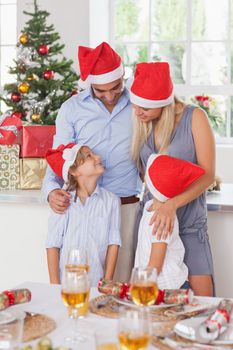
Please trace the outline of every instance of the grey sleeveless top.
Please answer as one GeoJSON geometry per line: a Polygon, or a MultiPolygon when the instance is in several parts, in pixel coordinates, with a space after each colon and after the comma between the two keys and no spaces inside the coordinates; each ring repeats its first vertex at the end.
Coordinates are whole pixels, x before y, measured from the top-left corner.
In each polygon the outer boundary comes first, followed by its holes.
{"type": "MultiPolygon", "coordinates": [[[[184,111],[180,121],[172,133],[170,144],[167,151],[168,155],[181,159],[189,161],[193,163],[197,163],[195,148],[192,132],[192,116],[194,107],[190,105],[187,105],[184,111]]],[[[182,207],[177,210],[177,218],[178,216],[180,234],[190,233],[188,231],[198,231],[201,229],[203,237],[207,231],[207,214],[205,192],[199,196],[199,197],[188,204],[182,207]]],[[[140,151],[140,156],[144,170],[145,170],[147,161],[149,157],[152,153],[158,153],[154,141],[154,135],[152,131],[147,142],[142,147],[140,151]]],[[[144,196],[144,201],[151,200],[152,196],[147,190],[144,196]]]]}

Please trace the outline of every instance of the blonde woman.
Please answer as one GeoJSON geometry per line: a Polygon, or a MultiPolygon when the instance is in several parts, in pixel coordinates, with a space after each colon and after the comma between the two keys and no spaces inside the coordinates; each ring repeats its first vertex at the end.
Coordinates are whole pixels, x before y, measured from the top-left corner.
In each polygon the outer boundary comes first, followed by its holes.
{"type": "MultiPolygon", "coordinates": [[[[205,193],[206,188],[213,182],[215,167],[215,146],[213,134],[206,115],[204,111],[193,106],[184,104],[181,100],[174,96],[173,84],[170,75],[169,63],[165,62],[155,62],[151,63],[141,63],[137,64],[133,82],[130,91],[130,99],[133,104],[133,121],[134,125],[132,145],[132,157],[137,164],[143,178],[145,172],[147,160],[152,153],[167,154],[173,157],[189,161],[200,166],[205,170],[205,174],[180,194],[163,203],[154,200],[151,210],[151,223],[154,223],[154,233],[158,239],[166,239],[167,235],[172,232],[176,214],[179,222],[179,233],[185,248],[185,256],[184,261],[189,271],[189,282],[196,295],[202,295],[209,296],[213,295],[213,265],[207,230],[207,215],[205,193]]],[[[151,194],[147,190],[143,198],[147,201],[152,198],[151,194]]]]}

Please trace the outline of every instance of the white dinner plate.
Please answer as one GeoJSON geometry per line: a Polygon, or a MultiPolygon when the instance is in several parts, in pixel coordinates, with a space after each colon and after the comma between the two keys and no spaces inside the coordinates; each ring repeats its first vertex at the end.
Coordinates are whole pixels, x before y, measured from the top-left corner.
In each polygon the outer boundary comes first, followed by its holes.
{"type": "Polygon", "coordinates": [[[0,325],[2,324],[6,324],[11,322],[15,320],[16,319],[14,315],[12,313],[5,311],[1,311],[0,314],[0,325]]]}
{"type": "MultiPolygon", "coordinates": [[[[198,326],[208,318],[206,317],[195,317],[193,318],[187,319],[177,322],[174,328],[175,333],[184,338],[195,341],[199,341],[196,336],[196,330],[198,326]]],[[[215,340],[210,343],[212,344],[221,345],[233,344],[233,321],[232,318],[230,322],[228,325],[227,330],[223,333],[215,340]]]]}
{"type": "MultiPolygon", "coordinates": [[[[134,307],[138,308],[139,306],[133,303],[133,301],[117,298],[118,297],[113,297],[114,300],[123,305],[130,306],[130,307],[134,307]]],[[[171,307],[179,305],[177,304],[166,304],[162,303],[157,305],[153,305],[147,306],[151,309],[157,309],[171,307]]]]}

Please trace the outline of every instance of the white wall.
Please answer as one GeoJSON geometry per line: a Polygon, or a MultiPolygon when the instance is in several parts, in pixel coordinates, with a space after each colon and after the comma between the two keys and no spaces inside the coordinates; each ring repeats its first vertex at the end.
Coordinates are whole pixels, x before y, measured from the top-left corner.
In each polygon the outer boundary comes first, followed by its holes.
{"type": "Polygon", "coordinates": [[[216,150],[216,175],[220,177],[223,183],[233,183],[233,165],[232,167],[233,159],[233,145],[217,145],[216,150]]]}
{"type": "MultiPolygon", "coordinates": [[[[64,54],[66,58],[71,58],[74,62],[74,69],[78,69],[77,58],[77,49],[78,45],[89,46],[89,0],[37,0],[40,9],[48,11],[51,15],[48,18],[48,24],[53,24],[56,31],[60,34],[61,38],[60,43],[65,44],[64,54]]],[[[17,29],[19,35],[29,17],[23,14],[23,11],[32,9],[33,0],[18,0],[17,5],[18,5],[17,14],[18,18],[17,29]]]]}

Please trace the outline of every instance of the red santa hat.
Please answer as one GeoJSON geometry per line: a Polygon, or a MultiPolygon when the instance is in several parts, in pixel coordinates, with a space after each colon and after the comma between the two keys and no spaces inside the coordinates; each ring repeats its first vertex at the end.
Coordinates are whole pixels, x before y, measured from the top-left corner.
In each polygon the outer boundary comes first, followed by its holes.
{"type": "Polygon", "coordinates": [[[79,46],[78,51],[78,57],[80,69],[81,80],[86,82],[86,84],[104,84],[112,82],[122,77],[124,73],[121,57],[114,51],[108,43],[104,42],[93,49],[88,47],[79,46]]]}
{"type": "Polygon", "coordinates": [[[45,157],[46,157],[47,161],[51,168],[59,177],[63,178],[65,182],[68,180],[68,175],[69,169],[74,163],[78,152],[81,148],[81,147],[85,145],[80,144],[70,143],[66,145],[61,145],[56,149],[48,149],[48,150],[45,157]]]}
{"type": "Polygon", "coordinates": [[[130,99],[132,103],[140,106],[144,108],[158,108],[166,106],[172,103],[174,97],[173,84],[170,75],[170,70],[168,62],[156,62],[144,63],[144,62],[136,65],[133,82],[130,89],[130,99]]]}
{"type": "Polygon", "coordinates": [[[168,155],[160,155],[152,154],[149,158],[147,164],[145,179],[146,184],[148,188],[154,197],[160,201],[163,202],[181,193],[205,173],[205,170],[199,166],[188,161],[183,160],[172,157],[168,155]]]}

